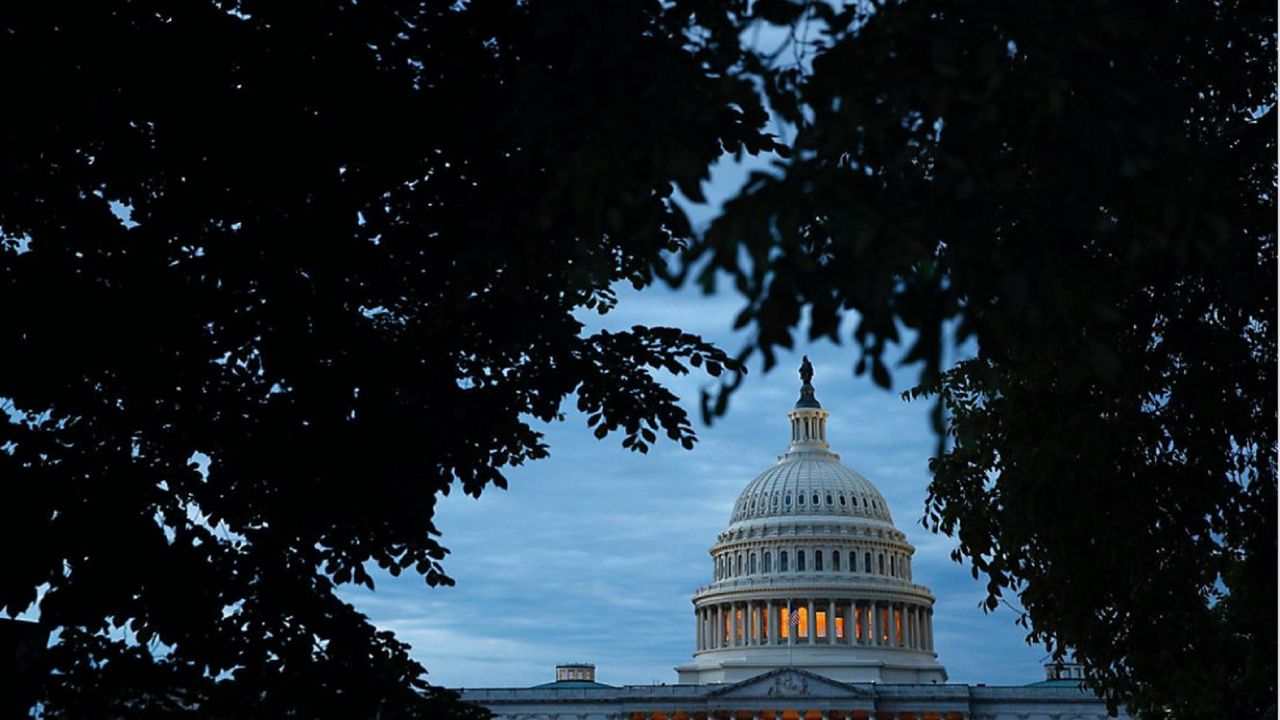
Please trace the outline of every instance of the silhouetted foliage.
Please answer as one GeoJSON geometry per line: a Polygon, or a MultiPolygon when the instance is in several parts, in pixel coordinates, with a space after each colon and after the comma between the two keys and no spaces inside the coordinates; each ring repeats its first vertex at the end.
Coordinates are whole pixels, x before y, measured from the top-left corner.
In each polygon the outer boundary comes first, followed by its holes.
{"type": "Polygon", "coordinates": [[[614,282],[643,286],[691,232],[670,198],[674,184],[693,189],[720,155],[773,149],[753,84],[730,71],[737,55],[736,20],[721,2],[632,3],[142,2],[117,1],[76,4],[9,3],[0,12],[0,61],[7,68],[0,131],[0,341],[5,349],[0,370],[0,469],[7,495],[0,507],[0,606],[14,615],[38,600],[40,623],[55,633],[43,706],[49,717],[478,717],[488,714],[426,684],[406,648],[334,594],[339,584],[373,585],[373,570],[419,573],[429,585],[449,583],[432,519],[437,498],[455,483],[470,495],[505,483],[503,470],[549,452],[529,420],[553,420],[570,394],[600,436],[620,431],[625,446],[644,452],[660,433],[689,448],[695,438],[686,415],[650,371],[737,368],[733,360],[694,336],[661,327],[584,336],[574,310],[612,306],[614,282]]]}
{"type": "Polygon", "coordinates": [[[889,387],[888,346],[910,338],[903,364],[920,367],[919,384],[908,397],[931,396],[940,437],[924,524],[959,539],[956,556],[987,582],[989,610],[1009,592],[1020,598],[1030,639],[1076,656],[1110,701],[1152,717],[1274,717],[1276,688],[1276,10],[1274,2],[895,2],[844,6],[762,0],[755,6],[767,21],[790,28],[778,49],[760,48],[746,65],[761,74],[773,109],[797,130],[790,158],[754,176],[691,252],[687,267],[710,290],[725,272],[748,302],[737,321],[755,334],[743,357],[791,346],[794,329],[840,341],[840,319],[855,312],[856,370],[889,387]],[[976,356],[948,370],[942,360],[947,346],[976,347],[976,356]]]}
{"type": "Polygon", "coordinates": [[[810,337],[840,339],[840,319],[856,312],[857,371],[889,387],[888,347],[911,334],[905,363],[922,368],[913,396],[931,395],[941,438],[925,523],[953,536],[996,603],[1009,591],[1020,598],[1031,638],[1077,654],[1107,697],[1151,716],[1275,715],[1275,7],[1268,3],[907,2],[837,6],[781,0],[646,3],[572,2],[351,3],[109,2],[64,7],[36,4],[0,9],[6,111],[0,118],[0,338],[3,342],[0,541],[8,549],[0,605],[15,614],[38,599],[42,624],[56,633],[44,702],[50,716],[422,717],[479,712],[426,685],[405,647],[333,595],[337,584],[370,584],[372,567],[447,584],[432,518],[436,497],[456,482],[469,494],[503,482],[502,469],[548,453],[527,418],[552,419],[571,393],[599,436],[621,430],[624,444],[644,452],[660,432],[688,446],[690,422],[649,370],[726,369],[733,388],[741,365],[695,337],[662,327],[583,337],[574,309],[611,307],[613,283],[694,274],[709,290],[725,272],[748,302],[739,318],[768,364],[803,322],[810,337]],[[694,239],[671,188],[694,200],[717,157],[764,151],[787,157],[752,179],[670,276],[663,255],[694,239]],[[786,149],[769,137],[760,93],[795,136],[786,149]],[[776,48],[740,44],[766,24],[787,29],[776,48]],[[947,369],[947,346],[973,342],[978,356],[947,369]]]}

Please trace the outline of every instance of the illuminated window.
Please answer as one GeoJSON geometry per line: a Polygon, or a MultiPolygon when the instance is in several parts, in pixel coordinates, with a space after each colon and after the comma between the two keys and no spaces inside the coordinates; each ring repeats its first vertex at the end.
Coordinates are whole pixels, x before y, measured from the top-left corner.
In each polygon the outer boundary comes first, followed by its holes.
{"type": "Polygon", "coordinates": [[[748,633],[751,639],[758,642],[760,639],[757,629],[759,622],[760,611],[757,608],[753,607],[750,612],[751,618],[751,624],[748,633]]]}
{"type": "Polygon", "coordinates": [[[769,629],[770,625],[770,615],[767,609],[761,612],[761,639],[766,640],[770,639],[770,633],[769,629]]]}
{"type": "Polygon", "coordinates": [[[880,611],[881,643],[889,643],[889,612],[887,608],[882,608],[880,611]]]}
{"type": "Polygon", "coordinates": [[[896,644],[900,645],[903,644],[903,624],[902,611],[899,609],[894,609],[894,624],[896,644]]]}
{"type": "Polygon", "coordinates": [[[808,626],[809,620],[807,607],[800,607],[796,609],[799,615],[799,621],[796,628],[798,638],[808,638],[808,626]]]}
{"type": "Polygon", "coordinates": [[[827,613],[824,611],[815,611],[815,632],[818,637],[825,637],[827,632],[827,613]]]}
{"type": "Polygon", "coordinates": [[[824,553],[820,550],[814,550],[814,571],[823,571],[823,559],[824,553]]]}
{"type": "Polygon", "coordinates": [[[854,615],[854,621],[855,639],[859,642],[863,642],[866,636],[865,629],[865,614],[863,608],[855,608],[854,615]]]}
{"type": "Polygon", "coordinates": [[[779,558],[779,571],[784,572],[788,571],[788,554],[786,550],[780,551],[779,558]]]}
{"type": "Polygon", "coordinates": [[[743,622],[744,613],[740,608],[735,611],[735,617],[736,623],[735,632],[737,641],[740,643],[744,640],[745,628],[743,622]]]}
{"type": "Polygon", "coordinates": [[[790,637],[790,630],[791,626],[789,620],[789,611],[787,607],[783,606],[778,609],[778,617],[779,639],[785,639],[790,637]]]}
{"type": "Polygon", "coordinates": [[[806,563],[805,552],[802,550],[797,550],[796,557],[796,568],[797,572],[806,570],[806,563]]]}
{"type": "Polygon", "coordinates": [[[836,639],[841,640],[846,639],[846,621],[843,615],[843,610],[837,612],[835,620],[836,639]]]}
{"type": "Polygon", "coordinates": [[[771,554],[768,550],[763,553],[763,572],[768,573],[772,572],[771,561],[771,554]]]}
{"type": "Polygon", "coordinates": [[[832,571],[840,571],[840,553],[837,551],[833,551],[831,555],[832,565],[832,571]]]}

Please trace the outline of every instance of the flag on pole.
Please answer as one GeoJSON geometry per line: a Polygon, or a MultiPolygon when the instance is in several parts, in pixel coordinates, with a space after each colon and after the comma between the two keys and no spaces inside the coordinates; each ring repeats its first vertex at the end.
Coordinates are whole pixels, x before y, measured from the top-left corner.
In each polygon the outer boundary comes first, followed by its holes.
{"type": "Polygon", "coordinates": [[[793,627],[798,627],[800,620],[800,614],[799,609],[789,605],[790,617],[789,624],[793,627]]]}

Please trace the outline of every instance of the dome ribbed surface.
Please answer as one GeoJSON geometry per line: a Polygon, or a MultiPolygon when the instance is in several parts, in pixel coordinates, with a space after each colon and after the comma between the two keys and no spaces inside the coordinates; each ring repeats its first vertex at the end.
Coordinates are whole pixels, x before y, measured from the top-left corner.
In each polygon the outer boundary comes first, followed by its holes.
{"type": "Polygon", "coordinates": [[[759,475],[747,485],[734,505],[731,522],[763,518],[805,516],[848,516],[868,518],[893,523],[883,495],[866,478],[839,463],[835,456],[809,457],[789,453],[780,462],[759,475]]]}

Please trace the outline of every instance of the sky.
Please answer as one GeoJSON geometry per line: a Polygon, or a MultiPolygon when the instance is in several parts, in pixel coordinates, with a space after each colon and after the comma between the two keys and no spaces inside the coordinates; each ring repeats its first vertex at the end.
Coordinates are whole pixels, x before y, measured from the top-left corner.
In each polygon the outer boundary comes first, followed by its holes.
{"type": "MultiPolygon", "coordinates": [[[[414,657],[428,668],[430,683],[451,687],[525,687],[553,680],[555,663],[595,662],[599,681],[614,685],[676,682],[674,666],[691,660],[695,635],[691,596],[713,578],[709,548],[726,525],[737,494],[786,450],[790,430],[785,415],[798,397],[800,356],[807,353],[814,366],[817,398],[830,413],[827,436],[844,463],[872,481],[888,501],[895,522],[915,547],[914,580],[931,588],[937,599],[934,618],[935,647],[953,683],[1017,685],[1043,680],[1043,648],[1028,646],[1010,608],[983,613],[984,585],[949,557],[956,541],[930,532],[921,525],[928,480],[927,462],[937,443],[928,423],[928,402],[905,403],[898,394],[913,385],[914,369],[898,368],[892,392],[877,388],[867,376],[854,377],[855,349],[822,341],[779,356],[779,365],[766,374],[757,362],[732,400],[727,416],[708,427],[700,423],[699,389],[712,386],[708,376],[664,377],[695,422],[701,440],[691,452],[662,439],[646,456],[620,448],[621,436],[596,441],[570,397],[564,404],[565,421],[539,426],[552,455],[509,472],[509,490],[489,489],[478,499],[455,492],[438,505],[436,522],[451,553],[443,564],[457,586],[429,588],[417,577],[381,578],[375,591],[350,590],[345,595],[377,625],[411,644],[414,657]]],[[[581,314],[588,330],[628,328],[635,324],[675,326],[700,334],[733,354],[747,337],[730,329],[741,300],[730,293],[704,297],[698,290],[655,287],[638,292],[620,287],[618,305],[609,315],[581,314]]],[[[767,161],[738,164],[725,161],[713,169],[704,207],[685,204],[696,227],[705,225],[753,169],[762,169],[767,161]]]]}
{"type": "MultiPolygon", "coordinates": [[[[349,592],[348,597],[377,624],[410,643],[433,683],[453,687],[520,687],[551,681],[556,662],[595,662],[599,681],[611,684],[675,683],[674,666],[690,660],[695,640],[691,595],[713,577],[708,549],[726,526],[736,495],[785,451],[790,433],[785,414],[798,397],[800,355],[808,354],[815,367],[817,398],[831,414],[827,429],[832,446],[846,464],[872,481],[887,499],[895,522],[915,547],[914,578],[934,591],[936,649],[953,683],[1023,684],[1043,679],[1041,648],[1027,647],[1008,607],[987,615],[979,608],[984,586],[948,556],[956,541],[927,531],[921,524],[928,478],[927,461],[935,446],[926,402],[906,403],[896,392],[910,386],[915,370],[898,369],[894,393],[876,388],[867,377],[853,377],[854,350],[824,342],[781,357],[779,366],[766,375],[757,364],[732,400],[727,416],[707,428],[698,419],[698,389],[711,380],[702,375],[668,379],[697,425],[700,441],[691,452],[662,441],[645,456],[620,448],[621,436],[596,440],[569,400],[565,421],[542,426],[552,457],[513,470],[509,490],[488,489],[478,500],[455,491],[438,506],[437,523],[450,553],[444,564],[457,586],[431,589],[416,577],[383,578],[374,592],[349,592]]],[[[706,298],[692,291],[648,290],[623,294],[618,309],[596,324],[618,329],[640,323],[680,325],[736,350],[742,338],[727,331],[738,301],[729,295],[706,298]]]]}

